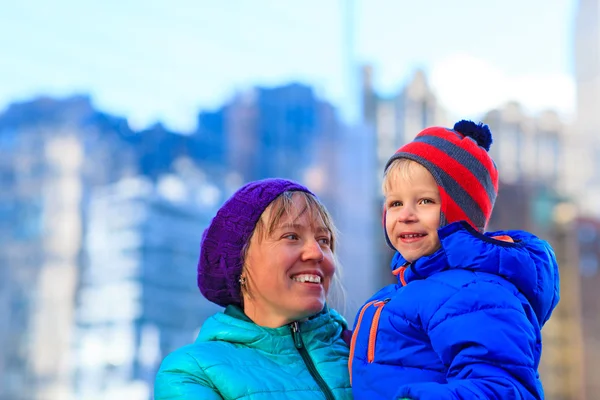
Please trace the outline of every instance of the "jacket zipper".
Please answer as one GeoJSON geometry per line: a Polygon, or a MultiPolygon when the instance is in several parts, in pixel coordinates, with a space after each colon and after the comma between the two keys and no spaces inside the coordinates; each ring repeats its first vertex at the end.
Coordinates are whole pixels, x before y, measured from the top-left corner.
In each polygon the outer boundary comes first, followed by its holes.
{"type": "Polygon", "coordinates": [[[407,284],[404,277],[406,270],[410,265],[410,262],[405,262],[402,266],[392,271],[392,274],[399,277],[399,280],[402,285],[402,286],[406,286],[407,284]]]}
{"type": "Polygon", "coordinates": [[[372,363],[374,361],[376,344],[377,332],[379,323],[380,315],[384,307],[391,299],[387,298],[386,299],[379,301],[374,302],[373,305],[377,308],[373,316],[369,333],[368,349],[367,356],[368,363],[372,363]]]}
{"type": "Polygon", "coordinates": [[[378,301],[376,299],[365,304],[360,311],[352,336],[350,348],[348,367],[349,371],[350,383],[352,383],[352,368],[354,356],[356,342],[357,338],[365,311],[373,304],[378,301]]]}
{"type": "Polygon", "coordinates": [[[312,377],[314,378],[324,395],[327,400],[336,400],[331,390],[327,385],[323,378],[321,377],[316,368],[313,361],[303,343],[300,331],[298,322],[293,322],[290,326],[291,331],[294,342],[296,348],[300,354],[312,377]]]}

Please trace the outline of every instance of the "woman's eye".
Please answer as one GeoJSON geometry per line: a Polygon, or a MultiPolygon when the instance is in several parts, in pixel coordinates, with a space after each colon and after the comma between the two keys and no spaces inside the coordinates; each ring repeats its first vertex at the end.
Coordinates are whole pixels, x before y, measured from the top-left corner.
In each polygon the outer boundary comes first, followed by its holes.
{"type": "Polygon", "coordinates": [[[291,234],[287,234],[283,236],[284,239],[295,240],[299,239],[298,238],[298,235],[293,233],[289,233],[291,234]]]}
{"type": "Polygon", "coordinates": [[[319,243],[326,246],[329,246],[331,242],[330,238],[327,238],[326,237],[318,239],[319,243]]]}

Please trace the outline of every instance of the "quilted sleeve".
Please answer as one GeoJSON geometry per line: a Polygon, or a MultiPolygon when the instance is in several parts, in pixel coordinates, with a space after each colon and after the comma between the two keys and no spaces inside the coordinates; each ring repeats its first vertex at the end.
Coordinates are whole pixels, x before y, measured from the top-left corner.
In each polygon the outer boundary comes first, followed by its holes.
{"type": "Polygon", "coordinates": [[[187,353],[182,351],[176,351],[165,358],[162,363],[155,379],[154,392],[154,400],[188,400],[195,399],[218,400],[223,400],[206,376],[204,372],[193,357],[187,353]]]}
{"type": "Polygon", "coordinates": [[[543,395],[539,383],[537,371],[541,349],[540,330],[529,321],[528,316],[532,316],[533,312],[523,305],[516,296],[506,288],[495,282],[479,282],[461,289],[447,300],[432,316],[426,328],[433,348],[448,369],[447,382],[443,384],[431,382],[406,385],[399,388],[397,398],[405,397],[422,400],[468,399],[541,399],[543,395]]]}

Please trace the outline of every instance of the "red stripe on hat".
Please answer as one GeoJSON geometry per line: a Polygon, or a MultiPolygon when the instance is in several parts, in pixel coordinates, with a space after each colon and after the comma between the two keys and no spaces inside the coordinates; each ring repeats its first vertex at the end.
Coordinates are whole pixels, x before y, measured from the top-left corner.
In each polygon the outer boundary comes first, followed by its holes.
{"type": "Polygon", "coordinates": [[[492,206],[486,190],[478,179],[472,173],[469,169],[443,151],[429,144],[421,142],[411,142],[403,147],[402,151],[416,155],[428,161],[448,174],[464,191],[468,193],[479,206],[487,220],[491,214],[492,206]]]}
{"type": "MultiPolygon", "coordinates": [[[[498,172],[491,158],[484,149],[479,147],[475,142],[466,138],[467,142],[461,143],[466,139],[461,139],[456,135],[448,132],[447,128],[433,127],[435,128],[426,129],[419,133],[416,137],[427,136],[432,136],[440,138],[452,143],[462,148],[467,151],[481,163],[485,167],[492,179],[492,182],[496,191],[498,191],[498,172]]],[[[458,132],[459,135],[464,136],[458,132]]]]}
{"type": "Polygon", "coordinates": [[[447,222],[450,223],[464,220],[476,229],[478,228],[470,219],[465,213],[463,209],[457,205],[455,201],[447,194],[443,187],[438,186],[440,194],[442,201],[442,212],[445,214],[447,222]]]}

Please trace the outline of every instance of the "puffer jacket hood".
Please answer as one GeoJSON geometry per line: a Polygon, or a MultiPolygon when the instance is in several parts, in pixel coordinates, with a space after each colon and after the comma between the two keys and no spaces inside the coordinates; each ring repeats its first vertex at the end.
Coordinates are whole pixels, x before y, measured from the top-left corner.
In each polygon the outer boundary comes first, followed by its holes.
{"type": "MultiPolygon", "coordinates": [[[[528,300],[541,327],[548,319],[559,300],[559,273],[554,251],[547,242],[528,232],[515,230],[480,233],[464,222],[457,222],[441,228],[438,233],[442,247],[432,255],[420,258],[407,269],[403,277],[407,283],[412,280],[425,278],[443,270],[460,269],[497,275],[511,282],[528,300]],[[513,242],[494,239],[507,236],[512,238],[513,242]]],[[[408,264],[398,251],[392,260],[392,270],[408,264]]]]}

